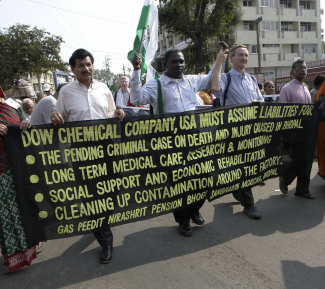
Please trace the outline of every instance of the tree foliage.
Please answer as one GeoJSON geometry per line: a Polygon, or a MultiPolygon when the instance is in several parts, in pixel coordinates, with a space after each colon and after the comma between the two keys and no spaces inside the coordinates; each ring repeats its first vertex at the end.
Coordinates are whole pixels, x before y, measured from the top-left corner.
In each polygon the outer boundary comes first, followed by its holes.
{"type": "Polygon", "coordinates": [[[164,27],[168,32],[180,36],[184,40],[190,39],[188,52],[193,52],[186,55],[187,65],[195,67],[195,73],[204,71],[206,66],[214,61],[217,53],[217,44],[219,40],[235,40],[228,37],[231,35],[231,25],[235,25],[239,20],[241,16],[238,0],[161,0],[159,10],[159,19],[160,25],[164,27]]]}
{"type": "MultiPolygon", "coordinates": [[[[119,83],[119,79],[122,75],[123,77],[123,73],[119,73],[115,74],[109,70],[105,69],[94,69],[94,71],[93,78],[100,82],[105,83],[109,88],[110,86],[110,81],[112,80],[115,87],[115,90],[118,90],[120,86],[119,83]]],[[[130,66],[127,66],[125,76],[129,77],[130,79],[131,72],[132,70],[130,66]]]]}
{"type": "Polygon", "coordinates": [[[0,61],[1,65],[0,70],[0,85],[5,89],[12,87],[13,80],[29,73],[38,75],[50,71],[56,70],[67,71],[67,64],[60,58],[60,45],[64,42],[61,36],[52,35],[43,29],[39,29],[35,27],[31,29],[29,25],[19,24],[0,30],[0,61]]]}

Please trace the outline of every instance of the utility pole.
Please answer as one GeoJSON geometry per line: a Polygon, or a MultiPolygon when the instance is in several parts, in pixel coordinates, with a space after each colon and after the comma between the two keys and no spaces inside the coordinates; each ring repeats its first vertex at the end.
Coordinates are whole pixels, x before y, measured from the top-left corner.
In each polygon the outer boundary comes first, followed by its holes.
{"type": "Polygon", "coordinates": [[[261,64],[260,53],[259,36],[258,24],[262,21],[262,17],[263,16],[259,17],[253,21],[256,25],[257,41],[257,45],[258,61],[258,72],[260,75],[261,71],[261,64]]]}
{"type": "Polygon", "coordinates": [[[109,82],[110,68],[109,59],[110,61],[109,55],[105,55],[105,64],[104,62],[105,68],[105,73],[106,71],[105,75],[106,83],[109,87],[109,82]]]}
{"type": "Polygon", "coordinates": [[[125,76],[125,68],[124,63],[122,67],[123,72],[123,76],[125,76]]]}

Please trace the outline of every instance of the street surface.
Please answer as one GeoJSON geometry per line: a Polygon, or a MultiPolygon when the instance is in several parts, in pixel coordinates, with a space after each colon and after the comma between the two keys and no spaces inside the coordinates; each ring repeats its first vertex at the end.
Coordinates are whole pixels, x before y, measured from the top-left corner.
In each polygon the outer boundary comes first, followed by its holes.
{"type": "MultiPolygon", "coordinates": [[[[193,225],[193,236],[185,238],[177,232],[177,226],[171,214],[148,220],[120,226],[113,228],[114,238],[113,261],[105,266],[99,263],[100,247],[92,234],[45,242],[43,251],[30,267],[22,269],[9,276],[0,274],[0,289],[61,288],[155,289],[180,288],[194,289],[217,288],[255,288],[318,289],[325,288],[325,224],[324,220],[325,204],[325,181],[317,175],[317,162],[313,163],[310,191],[315,194],[317,200],[309,200],[293,196],[295,183],[289,187],[289,194],[283,195],[279,190],[277,178],[266,181],[266,185],[253,188],[256,204],[262,215],[262,220],[250,220],[242,211],[241,206],[230,194],[211,203],[206,202],[201,211],[206,223],[203,227],[193,225]]],[[[4,263],[1,256],[0,263],[4,263]]]]}

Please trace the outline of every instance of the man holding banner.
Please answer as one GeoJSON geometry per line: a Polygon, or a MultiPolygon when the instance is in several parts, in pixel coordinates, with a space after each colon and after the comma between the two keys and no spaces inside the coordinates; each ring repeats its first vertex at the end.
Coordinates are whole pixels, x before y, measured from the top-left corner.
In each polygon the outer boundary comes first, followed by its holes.
{"type": "MultiPolygon", "coordinates": [[[[233,67],[230,72],[222,74],[222,63],[226,60],[228,49],[226,48],[225,50],[221,48],[218,54],[214,71],[212,76],[211,85],[211,89],[216,97],[220,99],[221,105],[227,105],[247,103],[257,101],[264,101],[263,97],[258,87],[256,79],[245,73],[245,68],[247,64],[249,54],[245,45],[235,45],[230,51],[230,57],[233,67]]],[[[238,198],[241,203],[247,216],[253,219],[261,219],[261,214],[256,208],[251,188],[248,189],[244,189],[238,192],[238,198]]]]}
{"type": "MultiPolygon", "coordinates": [[[[279,101],[282,103],[302,103],[311,104],[311,96],[309,91],[307,87],[303,84],[303,80],[307,75],[307,69],[305,61],[303,59],[299,59],[293,63],[290,75],[294,78],[282,88],[280,92],[280,97],[279,101]]],[[[294,195],[300,197],[313,200],[316,197],[311,193],[309,191],[310,176],[311,170],[305,175],[283,175],[279,177],[279,188],[283,194],[288,194],[288,187],[294,180],[297,177],[296,191],[294,195]]],[[[292,152],[297,154],[302,153],[296,148],[291,148],[292,152]]],[[[318,109],[322,109],[321,105],[318,109]]]]}
{"type": "MultiPolygon", "coordinates": [[[[50,113],[50,120],[55,125],[62,124],[66,121],[76,121],[102,119],[117,117],[122,121],[125,115],[123,110],[119,107],[115,107],[114,101],[111,93],[105,84],[97,82],[93,82],[93,77],[94,66],[93,68],[94,59],[91,53],[84,49],[77,49],[72,55],[69,60],[69,62],[71,69],[76,76],[76,80],[62,88],[60,92],[60,96],[55,106],[55,110],[50,113]]],[[[103,264],[109,263],[112,259],[113,241],[113,236],[110,227],[106,227],[94,232],[94,234],[97,240],[102,247],[102,251],[100,255],[100,262],[103,264]]]]}
{"type": "MultiPolygon", "coordinates": [[[[131,80],[131,102],[135,105],[152,104],[154,114],[163,113],[174,113],[188,111],[196,109],[196,92],[209,88],[212,72],[207,75],[184,75],[185,61],[183,53],[177,49],[171,49],[165,53],[165,65],[167,70],[161,78],[157,80],[153,79],[141,87],[140,75],[142,63],[142,59],[140,54],[136,53],[132,61],[134,71],[131,80]]],[[[203,205],[205,200],[202,200],[195,203],[195,205],[189,208],[174,212],[175,221],[179,223],[179,231],[182,236],[192,236],[192,231],[190,225],[190,218],[196,225],[204,225],[204,220],[199,211],[203,205]]]]}

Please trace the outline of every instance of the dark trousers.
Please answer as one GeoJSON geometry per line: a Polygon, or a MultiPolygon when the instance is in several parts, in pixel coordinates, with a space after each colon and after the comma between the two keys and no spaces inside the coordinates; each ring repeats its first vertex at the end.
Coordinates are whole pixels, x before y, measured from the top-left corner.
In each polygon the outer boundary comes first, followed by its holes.
{"type": "MultiPolygon", "coordinates": [[[[306,178],[297,176],[296,191],[297,192],[295,193],[304,195],[309,193],[309,189],[310,177],[306,178]]],[[[296,177],[296,176],[282,176],[282,177],[289,186],[292,182],[293,182],[296,177]]]]}
{"type": "Polygon", "coordinates": [[[254,199],[251,188],[247,189],[245,189],[238,192],[238,195],[241,205],[245,207],[247,206],[251,206],[255,204],[254,199]]]}
{"type": "Polygon", "coordinates": [[[97,240],[100,245],[100,246],[105,247],[109,245],[112,245],[113,241],[113,235],[110,227],[105,227],[107,228],[103,228],[96,232],[93,232],[93,233],[97,240]]]}
{"type": "Polygon", "coordinates": [[[205,201],[204,199],[193,206],[179,211],[173,211],[174,217],[176,222],[183,225],[183,224],[185,225],[189,223],[190,221],[190,219],[193,214],[194,213],[198,213],[200,209],[203,205],[205,201]]]}

